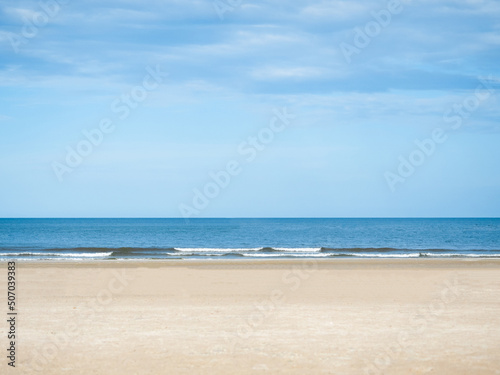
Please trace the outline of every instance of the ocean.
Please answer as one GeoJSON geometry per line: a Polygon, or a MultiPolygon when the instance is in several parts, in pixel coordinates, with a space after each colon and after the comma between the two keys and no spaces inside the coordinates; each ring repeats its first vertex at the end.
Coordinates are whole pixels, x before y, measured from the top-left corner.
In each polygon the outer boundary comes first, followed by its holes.
{"type": "Polygon", "coordinates": [[[378,258],[439,257],[500,257],[500,219],[492,218],[429,218],[396,218],[364,219],[360,218],[274,219],[230,219],[113,219],[0,219],[0,260],[87,260],[192,259],[304,258],[365,257],[378,258]]]}

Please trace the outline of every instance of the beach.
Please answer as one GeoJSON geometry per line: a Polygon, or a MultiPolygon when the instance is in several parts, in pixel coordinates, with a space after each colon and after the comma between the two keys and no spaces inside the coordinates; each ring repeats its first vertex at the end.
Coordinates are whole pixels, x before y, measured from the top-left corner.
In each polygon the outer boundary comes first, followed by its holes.
{"type": "MultiPolygon", "coordinates": [[[[410,374],[500,374],[500,259],[338,259],[270,260],[230,260],[94,261],[82,262],[60,261],[17,262],[17,314],[16,368],[9,367],[4,356],[1,373],[36,374],[410,374]]],[[[7,262],[0,264],[0,295],[7,295],[7,262]]],[[[0,327],[2,349],[8,349],[7,326],[4,322],[0,327]]]]}

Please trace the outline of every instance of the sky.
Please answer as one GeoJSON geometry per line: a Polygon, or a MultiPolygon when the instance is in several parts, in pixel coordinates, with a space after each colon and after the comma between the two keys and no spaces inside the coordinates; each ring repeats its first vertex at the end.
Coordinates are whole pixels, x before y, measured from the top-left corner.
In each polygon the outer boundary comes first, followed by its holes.
{"type": "Polygon", "coordinates": [[[0,217],[496,217],[500,216],[500,65],[500,2],[493,0],[350,1],[282,0],[143,0],[29,1],[1,2],[0,8],[0,217]]]}

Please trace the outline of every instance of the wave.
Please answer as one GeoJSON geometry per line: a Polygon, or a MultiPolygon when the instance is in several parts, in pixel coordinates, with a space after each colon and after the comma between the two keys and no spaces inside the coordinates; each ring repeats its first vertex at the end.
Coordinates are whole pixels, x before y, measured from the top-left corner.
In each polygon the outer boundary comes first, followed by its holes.
{"type": "MultiPolygon", "coordinates": [[[[469,251],[485,251],[483,250],[477,250],[471,249],[467,250],[451,249],[422,249],[400,248],[385,248],[387,247],[379,248],[335,248],[321,247],[319,252],[326,252],[324,253],[335,252],[363,253],[379,253],[402,252],[415,252],[419,251],[432,252],[446,252],[469,251]]],[[[490,251],[498,251],[496,250],[487,250],[490,251]]]]}
{"type": "Polygon", "coordinates": [[[402,253],[394,254],[374,253],[333,253],[326,256],[333,257],[353,257],[378,258],[415,258],[420,257],[420,253],[402,253]]]}
{"type": "Polygon", "coordinates": [[[157,259],[222,258],[238,257],[257,258],[287,257],[292,258],[337,258],[341,257],[386,258],[447,258],[452,257],[461,258],[500,258],[500,250],[419,249],[377,248],[341,248],[319,247],[268,247],[246,248],[192,248],[170,247],[121,247],[117,248],[99,247],[54,248],[46,249],[32,249],[16,247],[18,248],[0,248],[0,259],[24,258],[33,259],[146,259],[157,259]]]}
{"type": "Polygon", "coordinates": [[[190,253],[204,253],[209,252],[218,253],[218,252],[222,253],[227,252],[234,252],[255,251],[259,251],[263,249],[264,248],[175,248],[173,249],[181,253],[185,252],[190,253]]]}
{"type": "Polygon", "coordinates": [[[268,246],[264,247],[254,247],[250,248],[232,247],[183,248],[181,247],[72,247],[50,248],[8,247],[0,247],[0,253],[16,251],[19,252],[36,251],[43,252],[86,252],[90,253],[97,252],[119,252],[123,253],[144,252],[205,252],[210,251],[214,252],[235,251],[284,252],[340,252],[344,251],[349,252],[384,252],[407,251],[436,252],[457,252],[464,251],[474,252],[478,251],[485,252],[500,252],[500,249],[453,249],[439,248],[435,249],[417,248],[393,248],[383,247],[379,248],[373,247],[339,248],[331,247],[273,247],[268,246]]]}
{"type": "Polygon", "coordinates": [[[244,254],[236,252],[229,252],[231,253],[226,253],[221,256],[234,257],[241,257],[245,256],[244,254]]]}
{"type": "Polygon", "coordinates": [[[104,252],[85,254],[87,253],[78,253],[56,252],[58,253],[52,252],[18,252],[12,253],[0,252],[0,257],[70,257],[68,258],[75,257],[82,258],[89,257],[87,258],[107,257],[111,256],[113,252],[104,252]]]}
{"type": "Polygon", "coordinates": [[[143,255],[157,255],[162,253],[166,255],[178,253],[179,251],[174,248],[137,248],[124,247],[120,248],[112,249],[112,255],[116,257],[117,256],[122,256],[143,255]]]}

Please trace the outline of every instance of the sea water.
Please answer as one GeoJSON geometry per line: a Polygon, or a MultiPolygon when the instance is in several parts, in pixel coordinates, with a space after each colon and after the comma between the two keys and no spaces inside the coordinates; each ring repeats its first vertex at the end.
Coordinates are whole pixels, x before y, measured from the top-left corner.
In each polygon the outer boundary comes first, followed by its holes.
{"type": "Polygon", "coordinates": [[[72,259],[76,260],[105,259],[148,259],[295,258],[368,257],[402,258],[413,257],[500,257],[500,219],[478,218],[449,219],[439,218],[393,218],[368,219],[356,218],[289,218],[241,219],[224,219],[0,219],[0,260],[41,260],[72,259]]]}

